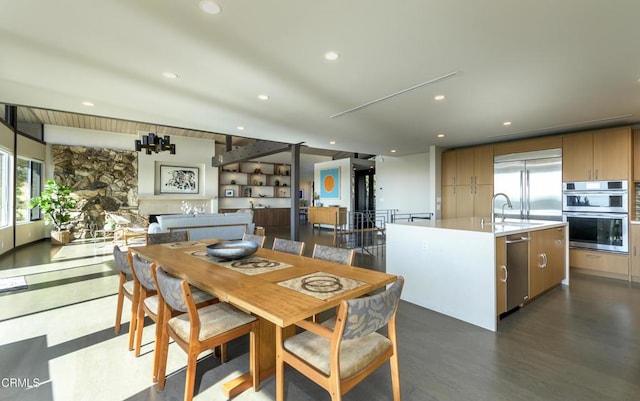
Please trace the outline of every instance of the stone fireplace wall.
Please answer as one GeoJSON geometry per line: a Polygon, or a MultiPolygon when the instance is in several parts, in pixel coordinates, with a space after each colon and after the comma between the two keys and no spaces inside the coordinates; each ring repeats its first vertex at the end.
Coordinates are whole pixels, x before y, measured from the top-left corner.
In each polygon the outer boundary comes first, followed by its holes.
{"type": "Polygon", "coordinates": [[[105,211],[109,212],[121,210],[138,209],[138,154],[134,151],[128,151],[78,146],[52,145],[52,151],[55,180],[71,188],[79,200],[76,211],[69,227],[75,238],[90,238],[96,229],[102,229],[105,223],[105,211]]]}

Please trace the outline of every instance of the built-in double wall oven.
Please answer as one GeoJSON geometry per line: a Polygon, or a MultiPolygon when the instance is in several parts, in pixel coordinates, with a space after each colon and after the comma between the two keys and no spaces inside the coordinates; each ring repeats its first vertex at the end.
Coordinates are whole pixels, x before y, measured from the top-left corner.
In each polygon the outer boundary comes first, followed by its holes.
{"type": "Polygon", "coordinates": [[[570,246],[575,247],[624,253],[628,253],[628,181],[591,181],[587,182],[563,182],[563,220],[569,223],[569,234],[570,246]]]}

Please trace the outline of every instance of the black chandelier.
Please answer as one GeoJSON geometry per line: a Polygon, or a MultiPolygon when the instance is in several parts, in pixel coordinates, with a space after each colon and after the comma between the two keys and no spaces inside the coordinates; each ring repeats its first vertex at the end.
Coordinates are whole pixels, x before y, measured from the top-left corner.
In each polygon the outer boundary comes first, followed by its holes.
{"type": "Polygon", "coordinates": [[[153,152],[158,153],[162,151],[168,151],[172,154],[176,154],[176,149],[175,144],[170,144],[170,136],[166,134],[163,138],[159,136],[154,133],[150,133],[147,135],[143,135],[142,140],[135,140],[135,150],[140,152],[143,148],[146,149],[146,154],[149,155],[153,152]]]}

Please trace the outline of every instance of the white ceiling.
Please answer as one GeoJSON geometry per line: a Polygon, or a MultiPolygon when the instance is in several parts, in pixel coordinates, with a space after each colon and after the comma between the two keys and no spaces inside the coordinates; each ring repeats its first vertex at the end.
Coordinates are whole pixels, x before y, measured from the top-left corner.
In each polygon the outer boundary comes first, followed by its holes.
{"type": "Polygon", "coordinates": [[[198,0],[0,0],[0,102],[293,143],[303,142],[312,147],[387,155],[395,148],[398,155],[426,152],[431,144],[448,147],[489,142],[597,127],[640,122],[640,52],[636,41],[640,36],[640,0],[549,0],[527,1],[499,0],[422,0],[388,1],[218,0],[223,12],[212,16],[199,11],[198,0]],[[330,116],[448,74],[452,76],[336,118],[330,116]],[[337,61],[327,62],[322,55],[331,49],[341,55],[337,61]],[[179,74],[178,80],[169,80],[160,75],[167,70],[179,74]],[[257,94],[269,94],[269,101],[258,100],[257,94]],[[447,96],[441,103],[433,99],[438,93],[447,96]],[[93,101],[94,107],[82,106],[82,101],[93,101]]]}

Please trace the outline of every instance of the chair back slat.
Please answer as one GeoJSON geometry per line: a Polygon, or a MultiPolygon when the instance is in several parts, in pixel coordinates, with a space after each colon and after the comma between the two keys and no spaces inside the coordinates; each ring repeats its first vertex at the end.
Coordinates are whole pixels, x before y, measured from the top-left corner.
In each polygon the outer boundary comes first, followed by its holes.
{"type": "Polygon", "coordinates": [[[149,245],[153,244],[168,243],[185,241],[189,241],[188,231],[185,230],[181,231],[175,231],[164,233],[149,233],[147,236],[147,244],[149,245]]]}
{"type": "Polygon", "coordinates": [[[148,290],[157,290],[153,279],[153,275],[151,269],[151,262],[146,261],[142,259],[136,254],[134,254],[132,260],[133,267],[136,276],[140,283],[148,290]]]}
{"type": "Polygon", "coordinates": [[[127,257],[128,251],[124,251],[120,249],[118,245],[114,245],[113,252],[115,262],[117,266],[123,273],[128,274],[132,274],[127,257]]]}
{"type": "Polygon", "coordinates": [[[358,338],[376,331],[385,326],[394,314],[398,306],[404,282],[404,278],[400,276],[392,286],[383,292],[370,296],[361,298],[357,298],[346,301],[348,307],[345,326],[342,338],[346,340],[358,338]]]}
{"type": "Polygon", "coordinates": [[[156,276],[160,293],[163,299],[173,310],[181,312],[188,312],[188,307],[183,295],[182,284],[182,279],[172,276],[164,271],[163,267],[159,266],[156,270],[156,276]]]}

